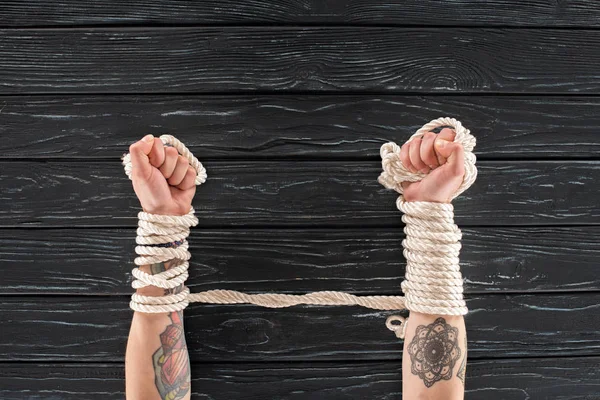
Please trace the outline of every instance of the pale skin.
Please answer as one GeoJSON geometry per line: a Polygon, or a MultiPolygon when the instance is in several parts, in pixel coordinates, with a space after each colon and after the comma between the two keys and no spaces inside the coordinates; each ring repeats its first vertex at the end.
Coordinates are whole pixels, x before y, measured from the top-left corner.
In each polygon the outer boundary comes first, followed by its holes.
{"type": "MultiPolygon", "coordinates": [[[[183,311],[176,313],[164,313],[152,314],[134,312],[126,352],[126,399],[131,400],[164,400],[190,399],[191,394],[189,357],[183,331],[183,311]]],[[[402,378],[403,378],[403,399],[457,400],[464,399],[464,377],[466,365],[466,331],[463,316],[434,315],[411,312],[405,335],[402,378]],[[421,374],[423,362],[436,363],[426,375],[421,374]],[[417,331],[426,336],[428,340],[414,340],[417,331]],[[440,358],[444,349],[451,349],[452,353],[440,358]]],[[[196,172],[174,148],[163,145],[159,138],[152,138],[149,142],[141,140],[130,146],[133,188],[144,211],[156,214],[173,215],[184,215],[189,211],[196,188],[195,182],[196,172]]],[[[464,151],[461,145],[453,142],[455,135],[453,130],[445,128],[438,134],[431,132],[402,146],[401,159],[404,166],[414,172],[420,170],[428,174],[421,182],[403,183],[405,201],[420,201],[449,202],[451,196],[461,184],[464,174],[464,151]],[[438,147],[433,144],[445,140],[445,147],[438,147]]],[[[143,271],[155,274],[170,267],[170,260],[163,263],[139,266],[143,271]]],[[[163,289],[150,286],[137,289],[137,293],[149,296],[161,296],[169,293],[163,289]]],[[[180,285],[171,292],[182,290],[180,285]]]]}

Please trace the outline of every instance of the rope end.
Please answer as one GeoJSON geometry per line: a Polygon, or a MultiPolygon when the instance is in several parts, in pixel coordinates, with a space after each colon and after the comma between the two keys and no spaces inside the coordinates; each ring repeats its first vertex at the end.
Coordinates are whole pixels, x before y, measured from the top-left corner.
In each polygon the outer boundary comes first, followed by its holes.
{"type": "Polygon", "coordinates": [[[386,324],[387,328],[395,333],[396,337],[400,339],[404,339],[406,331],[407,321],[409,319],[398,315],[390,315],[386,320],[386,324]],[[391,323],[392,321],[399,321],[400,324],[391,323]]]}

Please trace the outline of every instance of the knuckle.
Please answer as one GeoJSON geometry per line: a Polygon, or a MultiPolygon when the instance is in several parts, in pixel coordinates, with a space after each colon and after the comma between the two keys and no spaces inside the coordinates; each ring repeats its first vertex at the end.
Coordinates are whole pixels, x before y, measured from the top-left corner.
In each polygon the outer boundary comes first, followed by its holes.
{"type": "Polygon", "coordinates": [[[426,133],[425,132],[424,139],[429,139],[433,138],[438,135],[437,134],[433,132],[430,131],[426,133]]]}
{"type": "Polygon", "coordinates": [[[413,164],[421,164],[422,162],[421,157],[421,153],[420,149],[417,148],[411,155],[410,159],[413,164]]]}
{"type": "Polygon", "coordinates": [[[436,166],[438,163],[438,161],[436,157],[432,155],[428,155],[425,160],[426,164],[431,168],[436,166]]]}
{"type": "Polygon", "coordinates": [[[406,160],[408,156],[410,150],[410,146],[407,144],[405,144],[402,148],[400,153],[400,157],[402,160],[406,160]]]}
{"type": "Polygon", "coordinates": [[[412,154],[416,151],[418,151],[420,145],[420,141],[415,139],[416,140],[411,141],[409,145],[408,153],[411,154],[412,154]]]}
{"type": "Polygon", "coordinates": [[[408,152],[406,151],[404,151],[400,153],[399,157],[403,164],[405,164],[409,161],[408,156],[408,152]]]}
{"type": "Polygon", "coordinates": [[[172,174],[172,170],[171,173],[167,168],[167,164],[165,161],[158,169],[160,170],[164,177],[168,179],[172,174]]]}

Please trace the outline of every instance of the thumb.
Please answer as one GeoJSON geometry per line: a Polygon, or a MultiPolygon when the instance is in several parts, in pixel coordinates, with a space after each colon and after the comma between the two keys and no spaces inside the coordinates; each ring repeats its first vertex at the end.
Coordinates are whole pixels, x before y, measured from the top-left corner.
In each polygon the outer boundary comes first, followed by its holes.
{"type": "Polygon", "coordinates": [[[153,135],[147,135],[141,140],[133,144],[129,148],[130,152],[132,171],[132,175],[145,180],[150,177],[152,169],[148,156],[152,149],[154,143],[154,139],[153,135]]]}
{"type": "Polygon", "coordinates": [[[448,141],[443,139],[437,139],[435,142],[435,147],[438,153],[443,157],[447,159],[446,163],[449,167],[447,169],[451,170],[453,174],[460,175],[464,168],[464,151],[463,147],[459,143],[453,142],[448,141]]]}

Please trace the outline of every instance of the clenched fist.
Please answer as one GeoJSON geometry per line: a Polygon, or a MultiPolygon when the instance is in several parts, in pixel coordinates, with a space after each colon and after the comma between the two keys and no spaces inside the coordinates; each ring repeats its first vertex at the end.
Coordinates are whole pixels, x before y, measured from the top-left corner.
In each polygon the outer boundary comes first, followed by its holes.
{"type": "Polygon", "coordinates": [[[186,158],[180,155],[174,147],[164,146],[160,138],[155,138],[151,135],[148,135],[141,140],[132,144],[129,148],[131,159],[131,176],[134,190],[145,212],[156,214],[171,215],[184,215],[189,212],[196,188],[195,182],[196,170],[191,166],[186,158]]]}
{"type": "Polygon", "coordinates": [[[446,203],[450,203],[452,196],[462,184],[465,172],[464,163],[464,150],[462,144],[453,142],[456,135],[455,130],[448,128],[443,128],[439,134],[428,132],[420,138],[416,138],[402,146],[400,156],[401,162],[406,168],[415,173],[419,171],[428,175],[419,182],[401,182],[404,192],[403,196],[406,201],[422,201],[446,203]]]}

